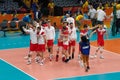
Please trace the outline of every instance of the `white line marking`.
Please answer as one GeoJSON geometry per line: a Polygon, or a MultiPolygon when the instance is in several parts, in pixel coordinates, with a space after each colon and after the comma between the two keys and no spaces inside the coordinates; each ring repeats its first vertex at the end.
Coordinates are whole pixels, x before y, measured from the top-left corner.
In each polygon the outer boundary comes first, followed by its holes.
{"type": "Polygon", "coordinates": [[[31,75],[18,68],[12,64],[9,63],[5,60],[0,58],[0,60],[1,60],[13,67],[24,73],[33,78],[36,80],[39,80],[37,79],[31,75]]]}
{"type": "Polygon", "coordinates": [[[64,79],[71,78],[80,77],[81,79],[81,77],[94,76],[107,74],[118,73],[120,73],[120,71],[118,72],[109,72],[97,74],[89,74],[81,76],[77,76],[67,77],[63,78],[65,77],[61,78],[57,78],[53,80],[60,79],[64,79]]]}

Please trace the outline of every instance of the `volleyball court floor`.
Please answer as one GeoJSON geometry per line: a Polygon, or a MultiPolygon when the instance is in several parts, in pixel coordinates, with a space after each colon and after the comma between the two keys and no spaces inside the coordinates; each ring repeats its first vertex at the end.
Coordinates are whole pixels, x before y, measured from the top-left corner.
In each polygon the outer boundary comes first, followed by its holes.
{"type": "MultiPolygon", "coordinates": [[[[89,72],[85,72],[84,70],[85,69],[81,67],[78,61],[78,44],[76,45],[75,58],[76,59],[71,60],[67,63],[62,62],[61,56],[62,56],[61,54],[58,62],[55,61],[55,57],[54,56],[53,61],[49,61],[48,56],[49,55],[47,51],[46,50],[45,57],[46,57],[45,62],[43,66],[41,66],[34,61],[35,54],[33,54],[33,60],[31,65],[26,65],[26,61],[24,58],[28,52],[29,48],[28,49],[29,43],[29,36],[20,36],[16,35],[12,36],[8,34],[8,36],[6,37],[0,37],[0,76],[0,80],[120,80],[120,34],[119,34],[114,37],[110,34],[109,38],[110,39],[105,41],[105,46],[104,55],[105,59],[100,59],[99,56],[97,58],[91,59],[90,60],[90,68],[89,72]]],[[[94,54],[97,47],[96,45],[96,41],[93,41],[96,39],[96,35],[95,34],[91,40],[91,50],[90,54],[94,54]]],[[[54,48],[54,54],[56,54],[57,45],[55,45],[54,48]]],[[[78,35],[77,42],[79,42],[79,37],[78,35]]],[[[57,34],[56,37],[57,39],[57,34]]],[[[78,34],[79,36],[79,33],[78,34]]],[[[55,42],[56,44],[56,41],[55,42]]]]}

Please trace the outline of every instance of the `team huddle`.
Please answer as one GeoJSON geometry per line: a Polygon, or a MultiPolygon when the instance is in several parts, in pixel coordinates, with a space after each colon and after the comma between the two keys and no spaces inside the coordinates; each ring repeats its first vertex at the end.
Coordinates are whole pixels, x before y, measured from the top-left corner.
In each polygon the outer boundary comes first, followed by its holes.
{"type": "MultiPolygon", "coordinates": [[[[31,64],[32,60],[32,53],[35,52],[36,54],[35,61],[41,65],[43,65],[45,60],[45,56],[46,49],[48,50],[49,54],[49,60],[51,61],[53,60],[53,56],[56,55],[55,57],[56,62],[58,62],[60,56],[59,53],[62,53],[62,61],[66,63],[67,63],[72,59],[74,59],[76,43],[77,35],[76,31],[76,27],[75,27],[73,22],[64,21],[61,29],[59,29],[59,35],[58,39],[57,48],[56,54],[53,54],[53,49],[55,37],[55,28],[52,26],[50,21],[48,20],[45,27],[44,25],[43,27],[40,20],[37,24],[37,22],[33,22],[33,24],[28,24],[29,28],[28,29],[24,27],[23,28],[23,29],[25,32],[30,34],[30,49],[28,54],[26,58],[27,58],[27,64],[31,64]]],[[[96,32],[97,34],[97,40],[98,48],[95,53],[96,54],[92,56],[92,58],[97,56],[97,52],[100,50],[101,55],[100,56],[101,60],[102,59],[104,58],[102,54],[104,43],[104,33],[106,33],[106,31],[103,24],[99,24],[97,25],[93,28],[89,28],[88,25],[85,24],[83,27],[83,30],[80,31],[80,37],[81,39],[79,43],[79,53],[78,55],[80,63],[83,64],[84,67],[86,72],[90,69],[89,64],[90,45],[90,43],[89,39],[92,35],[92,34],[96,32]],[[89,36],[88,32],[90,29],[94,30],[89,36]]]]}

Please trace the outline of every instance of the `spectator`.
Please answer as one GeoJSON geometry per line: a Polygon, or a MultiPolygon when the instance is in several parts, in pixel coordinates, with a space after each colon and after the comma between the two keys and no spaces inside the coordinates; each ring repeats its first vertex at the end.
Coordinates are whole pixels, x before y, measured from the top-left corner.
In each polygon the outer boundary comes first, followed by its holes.
{"type": "Polygon", "coordinates": [[[70,7],[65,13],[65,14],[69,14],[71,17],[72,13],[72,7],[70,7]]]}
{"type": "Polygon", "coordinates": [[[24,15],[23,20],[24,22],[29,23],[32,21],[32,16],[29,14],[25,16],[24,15]]]}
{"type": "Polygon", "coordinates": [[[42,15],[40,8],[38,10],[37,8],[36,15],[36,19],[41,19],[42,15]]]}
{"type": "Polygon", "coordinates": [[[37,7],[37,3],[33,2],[32,4],[32,8],[34,15],[34,19],[36,19],[36,15],[37,7]]]}
{"type": "MultiPolygon", "coordinates": [[[[25,16],[24,16],[22,20],[23,21],[24,21],[26,25],[29,25],[30,22],[31,24],[32,20],[31,18],[33,17],[29,14],[25,16]]],[[[25,35],[26,34],[22,27],[24,26],[20,26],[20,29],[23,35],[25,35]]]]}
{"type": "Polygon", "coordinates": [[[76,15],[80,15],[81,14],[82,15],[83,14],[80,6],[77,10],[76,12],[75,10],[76,15]]]}
{"type": "Polygon", "coordinates": [[[95,26],[96,22],[96,15],[97,11],[94,9],[92,5],[91,4],[88,14],[89,18],[90,17],[92,24],[92,26],[95,26]]]}
{"type": "Polygon", "coordinates": [[[16,15],[14,15],[11,21],[18,21],[19,20],[16,15]]]}
{"type": "Polygon", "coordinates": [[[106,15],[105,11],[102,10],[102,7],[100,7],[97,11],[97,24],[104,24],[104,19],[107,18],[106,15]]]}
{"type": "Polygon", "coordinates": [[[48,4],[49,14],[49,15],[54,16],[54,9],[55,5],[53,1],[51,0],[50,1],[48,4]]]}

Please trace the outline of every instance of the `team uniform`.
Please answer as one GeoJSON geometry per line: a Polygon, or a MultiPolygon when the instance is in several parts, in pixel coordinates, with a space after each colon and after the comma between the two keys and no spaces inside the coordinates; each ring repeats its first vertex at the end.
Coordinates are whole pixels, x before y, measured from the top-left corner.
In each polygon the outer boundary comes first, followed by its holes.
{"type": "Polygon", "coordinates": [[[79,44],[79,49],[83,55],[89,55],[90,53],[90,43],[88,42],[89,43],[81,42],[79,44]]]}
{"type": "Polygon", "coordinates": [[[37,30],[34,31],[31,27],[30,29],[23,28],[24,31],[30,34],[30,45],[28,57],[28,61],[27,64],[31,64],[31,54],[33,51],[37,51],[37,44],[38,46],[37,41],[37,30]]]}
{"type": "Polygon", "coordinates": [[[47,46],[53,46],[54,41],[55,37],[55,30],[53,26],[49,27],[51,28],[47,27],[45,29],[47,40],[47,46]]]}
{"type": "Polygon", "coordinates": [[[24,29],[24,31],[30,34],[30,51],[36,51],[37,47],[37,31],[35,30],[34,32],[32,28],[28,29],[30,30],[24,29]]]}
{"type": "Polygon", "coordinates": [[[45,42],[44,38],[45,34],[44,30],[41,30],[38,34],[39,38],[38,36],[38,46],[37,51],[44,52],[45,52],[45,42]]]}
{"type": "Polygon", "coordinates": [[[87,29],[85,30],[81,30],[80,33],[81,37],[84,36],[86,36],[88,40],[89,38],[88,31],[90,30],[87,29]]]}
{"type": "Polygon", "coordinates": [[[77,35],[76,34],[76,28],[71,28],[73,29],[69,29],[69,37],[70,41],[69,42],[69,46],[75,46],[76,42],[77,35]]]}
{"type": "Polygon", "coordinates": [[[68,39],[69,31],[67,30],[63,32],[63,48],[64,50],[68,50],[69,44],[69,37],[68,39]],[[66,41],[66,39],[67,39],[67,40],[66,41]]]}
{"type": "Polygon", "coordinates": [[[62,47],[63,43],[62,38],[62,34],[61,36],[62,32],[62,29],[59,29],[59,33],[58,42],[58,47],[62,47]]]}
{"type": "MultiPolygon", "coordinates": [[[[82,61],[81,65],[82,67],[84,62],[84,67],[86,72],[88,72],[89,68],[90,70],[89,64],[89,60],[90,48],[90,44],[88,39],[86,38],[87,41],[83,41],[83,38],[82,40],[79,44],[79,51],[81,52],[82,56],[82,61]]],[[[87,36],[83,36],[80,38],[82,38],[87,36]]]]}
{"type": "Polygon", "coordinates": [[[50,53],[49,56],[50,61],[52,61],[53,55],[53,48],[55,37],[55,30],[53,26],[49,25],[49,26],[45,28],[45,31],[47,40],[47,44],[48,52],[50,53]]]}
{"type": "Polygon", "coordinates": [[[74,28],[75,26],[75,21],[73,17],[70,17],[66,18],[66,20],[69,24],[72,23],[73,23],[74,28]]]}
{"type": "Polygon", "coordinates": [[[45,50],[46,46],[45,33],[45,32],[42,28],[38,34],[37,33],[38,39],[38,44],[37,51],[39,52],[41,59],[41,61],[38,56],[38,59],[37,57],[38,63],[40,61],[40,65],[43,65],[44,61],[44,55],[43,57],[45,50]]]}
{"type": "Polygon", "coordinates": [[[104,33],[106,33],[106,30],[103,28],[101,31],[99,28],[96,30],[98,38],[97,36],[97,42],[98,46],[104,46],[104,33]]]}

